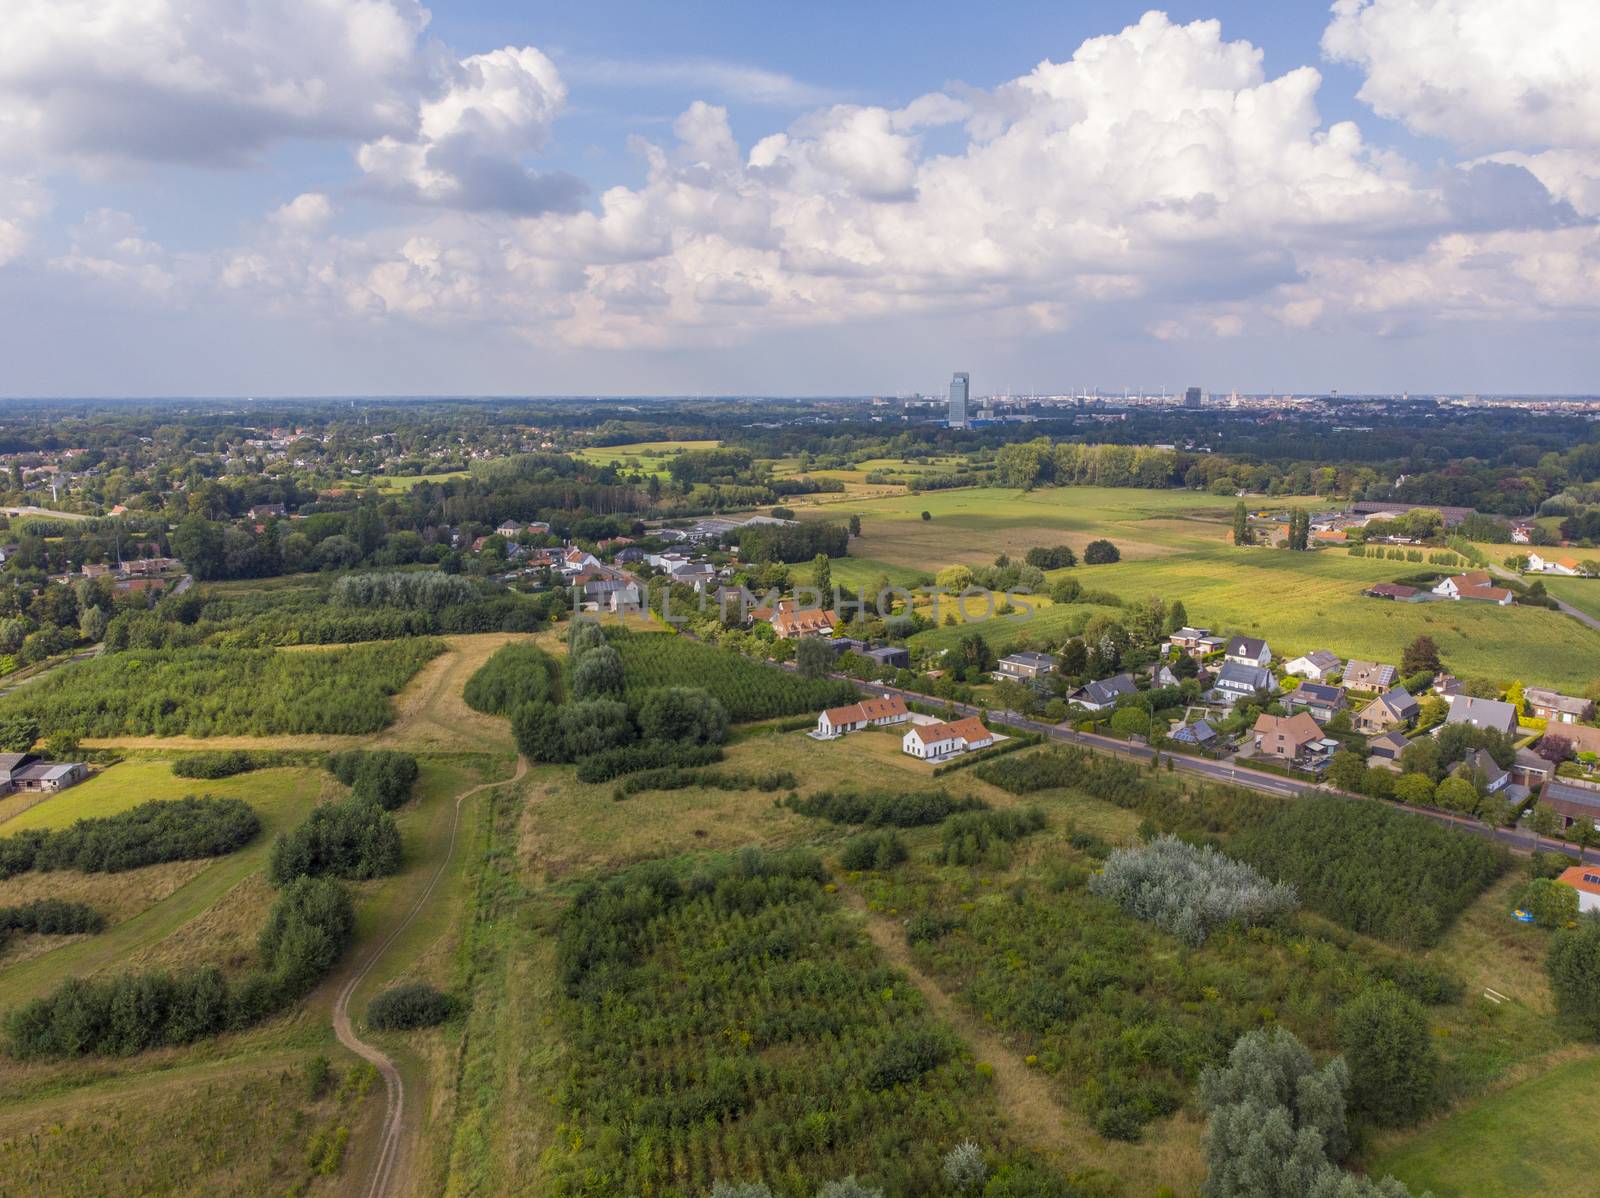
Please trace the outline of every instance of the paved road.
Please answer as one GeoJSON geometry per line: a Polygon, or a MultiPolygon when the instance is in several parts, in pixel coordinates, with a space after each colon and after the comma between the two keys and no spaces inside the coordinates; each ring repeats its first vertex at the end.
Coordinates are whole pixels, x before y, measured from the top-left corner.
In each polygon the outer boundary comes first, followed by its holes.
{"type": "Polygon", "coordinates": [[[462,806],[466,800],[485,790],[518,781],[527,773],[527,760],[519,754],[515,773],[510,779],[479,784],[464,791],[456,797],[447,849],[432,877],[407,914],[341,989],[334,1004],[332,1022],[336,1036],[344,1046],[373,1064],[384,1080],[386,1093],[386,1111],[370,1183],[366,1191],[367,1198],[381,1198],[404,1189],[395,1179],[405,1177],[403,1133],[405,1102],[404,1079],[394,1061],[379,1048],[360,1039],[350,1021],[349,1006],[354,992],[424,908],[454,855],[462,806]]]}
{"type": "MultiPolygon", "coordinates": [[[[1176,753],[1163,748],[1159,752],[1174,762],[1174,768],[1215,781],[1227,783],[1282,797],[1301,797],[1322,793],[1345,794],[1328,784],[1302,782],[1230,763],[1176,753]]],[[[1519,828],[1492,828],[1476,820],[1440,809],[1407,805],[1406,810],[1495,841],[1524,854],[1543,847],[1578,856],[1587,863],[1600,863],[1600,849],[1581,850],[1576,846],[1536,836],[1532,831],[1519,828]]],[[[1060,742],[1077,744],[1147,762],[1158,749],[1036,721],[1010,711],[993,711],[989,714],[1002,722],[1034,732],[1060,742]]],[[[865,689],[879,695],[896,694],[909,700],[940,703],[945,701],[881,684],[866,684],[865,689]]],[[[966,704],[948,703],[965,714],[976,715],[981,709],[966,704]]]]}
{"type": "MultiPolygon", "coordinates": [[[[1547,595],[1555,604],[1557,609],[1584,624],[1600,631],[1600,620],[1576,608],[1553,595],[1547,595]]],[[[1517,575],[1508,569],[1491,563],[1489,568],[1492,573],[1503,579],[1519,580],[1517,575]]]]}

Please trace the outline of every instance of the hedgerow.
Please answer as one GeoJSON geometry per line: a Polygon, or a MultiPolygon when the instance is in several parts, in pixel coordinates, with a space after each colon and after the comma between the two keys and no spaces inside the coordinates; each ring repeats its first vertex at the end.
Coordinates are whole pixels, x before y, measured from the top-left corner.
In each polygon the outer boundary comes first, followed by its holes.
{"type": "Polygon", "coordinates": [[[421,637],[312,652],[247,649],[190,648],[108,653],[52,673],[0,700],[0,715],[36,718],[45,735],[65,733],[82,737],[248,735],[376,732],[392,721],[391,697],[445,646],[439,641],[421,637]]]}
{"type": "Polygon", "coordinates": [[[84,903],[46,898],[19,905],[0,907],[0,947],[4,946],[12,933],[30,933],[50,935],[65,935],[81,933],[95,933],[103,930],[106,920],[101,913],[84,903]]]}
{"type": "Polygon", "coordinates": [[[177,800],[154,800],[113,816],[82,819],[59,831],[31,830],[0,838],[0,881],[30,870],[44,871],[70,869],[82,872],[118,872],[163,862],[226,855],[242,847],[260,831],[260,821],[251,808],[240,800],[190,796],[177,800]]]}
{"type": "Polygon", "coordinates": [[[251,771],[259,767],[250,752],[239,750],[227,751],[205,751],[186,754],[174,760],[170,769],[175,776],[202,779],[219,779],[251,771]]]}
{"type": "Polygon", "coordinates": [[[496,651],[468,680],[463,691],[464,701],[475,710],[489,714],[507,715],[524,703],[557,701],[560,697],[560,670],[554,658],[535,645],[510,644],[496,651]]]}
{"type": "Polygon", "coordinates": [[[790,795],[780,802],[799,814],[823,819],[833,823],[877,827],[911,827],[938,824],[957,813],[984,810],[989,805],[971,795],[957,799],[942,789],[903,793],[839,791],[823,790],[804,797],[790,795]]]}
{"type": "Polygon", "coordinates": [[[723,749],[714,745],[685,745],[656,741],[643,741],[588,756],[577,764],[576,775],[580,782],[591,783],[602,782],[640,771],[673,767],[694,767],[716,763],[724,759],[723,749]]]}
{"type": "Polygon", "coordinates": [[[1303,903],[1355,930],[1416,949],[1434,945],[1448,926],[1508,865],[1508,855],[1500,847],[1424,817],[1400,811],[1377,802],[1322,796],[1274,805],[1264,821],[1242,833],[1233,843],[1235,854],[1270,876],[1295,884],[1303,903]]]}
{"type": "Polygon", "coordinates": [[[753,790],[771,792],[796,786],[798,780],[791,771],[774,771],[762,773],[705,769],[688,769],[676,766],[635,773],[627,777],[615,788],[614,797],[619,798],[648,791],[669,791],[696,787],[710,790],[733,791],[753,790]]]}
{"type": "Polygon", "coordinates": [[[127,973],[103,979],[69,978],[51,992],[12,1011],[6,1021],[7,1051],[18,1058],[73,1057],[89,1055],[124,1056],[159,1047],[186,1044],[221,1031],[248,1026],[299,997],[320,979],[344,951],[354,931],[354,911],[348,892],[328,879],[299,878],[278,896],[258,941],[258,968],[233,985],[214,967],[173,974],[165,971],[127,973]]]}
{"type": "Polygon", "coordinates": [[[376,803],[352,797],[347,801],[318,805],[298,828],[276,838],[269,861],[268,876],[275,885],[284,886],[298,878],[327,876],[358,880],[390,875],[398,871],[402,854],[400,835],[393,816],[376,803]]]}

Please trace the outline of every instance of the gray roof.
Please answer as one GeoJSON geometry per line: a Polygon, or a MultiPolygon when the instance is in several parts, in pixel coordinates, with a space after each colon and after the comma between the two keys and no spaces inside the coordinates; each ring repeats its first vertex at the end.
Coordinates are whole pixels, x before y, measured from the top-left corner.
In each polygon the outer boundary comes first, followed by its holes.
{"type": "Polygon", "coordinates": [[[1397,731],[1391,730],[1371,738],[1368,743],[1369,749],[1381,745],[1391,747],[1398,751],[1403,750],[1410,742],[1403,734],[1397,731]]]}
{"type": "Polygon", "coordinates": [[[1529,687],[1524,690],[1524,697],[1530,703],[1582,718],[1595,706],[1590,700],[1562,695],[1550,689],[1529,687]]]}
{"type": "Polygon", "coordinates": [[[1171,739],[1186,743],[1201,743],[1215,738],[1217,733],[1207,720],[1202,719],[1192,724],[1186,725],[1172,733],[1171,739]]]}
{"type": "Polygon", "coordinates": [[[1120,696],[1135,693],[1137,689],[1131,675],[1127,673],[1121,673],[1103,680],[1092,682],[1083,688],[1086,695],[1090,702],[1100,705],[1112,703],[1120,696]]]}
{"type": "Polygon", "coordinates": [[[1399,673],[1394,666],[1357,659],[1352,659],[1345,665],[1344,678],[1346,685],[1353,685],[1358,682],[1386,686],[1392,685],[1399,673]]]}
{"type": "Polygon", "coordinates": [[[1399,716],[1409,718],[1419,711],[1419,703],[1404,687],[1396,686],[1373,701],[1382,704],[1399,716]]]}
{"type": "Polygon", "coordinates": [[[1552,778],[1544,783],[1540,793],[1541,800],[1550,800],[1568,803],[1600,810],[1600,789],[1593,787],[1552,778]]]}
{"type": "Polygon", "coordinates": [[[1000,659],[1001,662],[1010,662],[1036,669],[1054,666],[1055,660],[1050,654],[1033,651],[1020,651],[1008,655],[1000,659]]]}
{"type": "Polygon", "coordinates": [[[1242,689],[1251,691],[1272,689],[1273,675],[1266,668],[1229,661],[1224,664],[1216,676],[1216,685],[1220,687],[1225,683],[1231,684],[1229,689],[1242,689]]]}
{"type": "Polygon", "coordinates": [[[1344,698],[1344,690],[1339,687],[1313,683],[1303,683],[1285,697],[1285,703],[1306,703],[1312,705],[1342,705],[1344,698]]]}
{"type": "Polygon", "coordinates": [[[1231,656],[1244,656],[1253,659],[1259,659],[1264,651],[1269,651],[1266,643],[1263,639],[1240,635],[1232,638],[1227,644],[1227,654],[1231,656]]]}
{"type": "Polygon", "coordinates": [[[1451,724],[1465,723],[1480,728],[1509,732],[1514,731],[1517,725],[1516,711],[1508,704],[1500,701],[1461,695],[1452,700],[1446,723],[1451,724]]]}
{"type": "Polygon", "coordinates": [[[1319,649],[1303,655],[1304,659],[1321,671],[1327,671],[1340,666],[1341,659],[1331,651],[1323,649],[1319,649]]]}

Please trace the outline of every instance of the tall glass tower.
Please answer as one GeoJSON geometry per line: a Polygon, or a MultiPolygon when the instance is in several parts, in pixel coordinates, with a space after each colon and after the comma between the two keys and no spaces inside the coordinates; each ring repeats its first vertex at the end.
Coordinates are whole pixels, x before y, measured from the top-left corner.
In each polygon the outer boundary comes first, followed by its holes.
{"type": "Polygon", "coordinates": [[[970,375],[966,372],[957,372],[953,374],[949,392],[948,426],[955,428],[962,428],[966,427],[970,382],[970,375]]]}

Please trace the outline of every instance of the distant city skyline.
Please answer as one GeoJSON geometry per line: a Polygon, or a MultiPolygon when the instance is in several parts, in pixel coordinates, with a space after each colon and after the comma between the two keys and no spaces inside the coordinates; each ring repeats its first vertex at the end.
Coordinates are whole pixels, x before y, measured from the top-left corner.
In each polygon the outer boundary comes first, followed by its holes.
{"type": "Polygon", "coordinates": [[[1166,6],[1014,0],[980,22],[948,0],[848,7],[619,3],[538,12],[506,0],[460,0],[431,12],[417,0],[279,0],[271,20],[252,19],[230,0],[97,0],[95,22],[56,0],[13,0],[0,53],[0,395],[679,394],[852,394],[930,392],[958,361],[991,393],[1106,385],[1234,392],[1580,393],[1600,386],[1600,57],[1600,4],[1550,0],[1533,20],[1512,0],[1337,0],[1328,7],[1215,0],[1166,6]]]}

